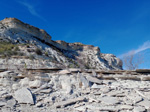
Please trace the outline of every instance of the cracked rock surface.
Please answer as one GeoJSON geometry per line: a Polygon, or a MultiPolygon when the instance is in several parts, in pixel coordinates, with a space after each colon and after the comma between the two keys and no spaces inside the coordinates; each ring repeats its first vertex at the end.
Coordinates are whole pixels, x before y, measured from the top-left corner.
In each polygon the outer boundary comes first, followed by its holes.
{"type": "Polygon", "coordinates": [[[126,74],[127,72],[121,74],[117,72],[114,74],[104,74],[97,72],[93,72],[77,70],[79,72],[71,71],[66,73],[66,72],[60,70],[52,73],[50,72],[46,73],[38,72],[32,72],[26,71],[26,74],[22,73],[24,72],[7,71],[0,72],[0,111],[3,112],[31,112],[29,111],[36,112],[71,112],[69,111],[78,112],[136,112],[150,112],[150,81],[142,81],[143,77],[149,77],[150,74],[141,73],[137,75],[131,73],[126,74]],[[142,80],[133,80],[133,78],[130,79],[131,75],[142,80]],[[105,77],[112,77],[106,80],[105,77]],[[122,78],[122,77],[126,77],[126,80],[122,78]]]}

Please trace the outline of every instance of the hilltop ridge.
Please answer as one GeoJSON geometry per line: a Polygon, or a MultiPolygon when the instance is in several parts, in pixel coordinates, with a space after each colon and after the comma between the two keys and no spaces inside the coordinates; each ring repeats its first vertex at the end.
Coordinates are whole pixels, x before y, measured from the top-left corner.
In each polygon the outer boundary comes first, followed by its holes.
{"type": "MultiPolygon", "coordinates": [[[[122,61],[115,56],[111,54],[104,54],[100,52],[100,48],[92,45],[86,45],[79,42],[72,43],[68,43],[64,41],[61,40],[57,41],[53,41],[51,36],[44,30],[30,25],[19,20],[15,18],[5,18],[4,20],[0,21],[0,40],[2,41],[6,41],[15,44],[28,44],[28,48],[24,46],[24,47],[18,46],[22,53],[23,51],[26,57],[34,57],[37,63],[39,59],[42,59],[43,66],[41,67],[62,67],[90,69],[100,69],[109,70],[118,69],[116,70],[122,69],[122,61]],[[41,52],[40,55],[36,53],[37,48],[41,52]],[[33,52],[28,52],[28,51],[32,51],[33,52]]],[[[15,61],[15,59],[9,58],[8,63],[11,65],[14,60],[18,65],[22,63],[23,60],[29,68],[30,65],[32,61],[33,60],[23,59],[22,59],[15,61]]],[[[0,64],[4,63],[0,60],[0,64]]],[[[32,62],[32,66],[35,67],[33,63],[32,62]]]]}

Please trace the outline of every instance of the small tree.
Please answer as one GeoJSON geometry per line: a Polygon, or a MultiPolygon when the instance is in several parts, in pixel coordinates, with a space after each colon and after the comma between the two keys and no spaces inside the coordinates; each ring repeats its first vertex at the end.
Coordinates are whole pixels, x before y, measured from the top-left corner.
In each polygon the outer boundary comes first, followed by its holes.
{"type": "Polygon", "coordinates": [[[140,64],[144,63],[143,62],[143,58],[142,54],[136,54],[135,51],[131,51],[131,52],[124,56],[123,59],[124,65],[126,69],[130,70],[134,70],[138,68],[140,64]]]}

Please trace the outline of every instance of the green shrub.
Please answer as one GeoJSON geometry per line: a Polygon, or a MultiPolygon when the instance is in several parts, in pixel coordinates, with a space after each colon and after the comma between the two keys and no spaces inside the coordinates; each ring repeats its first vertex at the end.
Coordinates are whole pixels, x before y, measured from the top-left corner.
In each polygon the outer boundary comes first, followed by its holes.
{"type": "Polygon", "coordinates": [[[14,51],[20,51],[19,47],[17,45],[14,49],[14,51]]]}
{"type": "Polygon", "coordinates": [[[45,56],[49,56],[47,51],[46,53],[45,51],[45,56]]]}
{"type": "Polygon", "coordinates": [[[0,55],[3,57],[10,57],[14,55],[23,55],[18,52],[20,50],[18,46],[18,44],[14,44],[7,42],[0,42],[0,55]]]}

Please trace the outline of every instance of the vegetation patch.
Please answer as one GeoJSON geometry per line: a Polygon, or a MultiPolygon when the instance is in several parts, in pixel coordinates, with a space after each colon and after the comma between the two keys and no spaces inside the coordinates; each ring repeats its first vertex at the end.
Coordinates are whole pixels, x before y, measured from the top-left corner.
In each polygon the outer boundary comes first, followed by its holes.
{"type": "Polygon", "coordinates": [[[14,44],[7,42],[0,42],[0,53],[1,57],[5,57],[3,58],[8,57],[9,57],[17,55],[24,55],[18,51],[20,50],[18,46],[20,46],[18,44],[14,44]]]}

